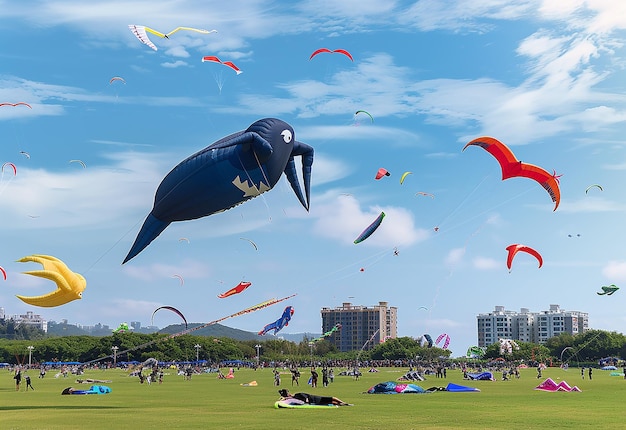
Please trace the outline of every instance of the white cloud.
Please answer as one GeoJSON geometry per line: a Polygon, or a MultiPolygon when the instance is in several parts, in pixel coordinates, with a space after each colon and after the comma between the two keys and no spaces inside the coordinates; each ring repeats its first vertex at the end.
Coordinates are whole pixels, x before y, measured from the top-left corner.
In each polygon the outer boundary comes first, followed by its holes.
{"type": "Polygon", "coordinates": [[[412,213],[403,208],[393,207],[374,206],[365,211],[361,209],[357,200],[352,196],[337,197],[333,202],[316,206],[311,212],[312,216],[316,218],[314,225],[314,231],[319,235],[335,239],[347,245],[352,244],[355,238],[378,217],[381,211],[386,213],[380,226],[371,237],[365,240],[360,246],[372,246],[389,248],[400,245],[409,245],[426,239],[428,235],[427,231],[415,227],[412,213]]]}
{"type": "Polygon", "coordinates": [[[184,61],[178,60],[177,61],[171,62],[165,62],[161,64],[163,67],[168,68],[176,68],[186,66],[188,66],[188,63],[184,61]]]}
{"type": "Polygon", "coordinates": [[[473,259],[472,263],[474,267],[480,270],[489,270],[498,269],[502,267],[502,263],[495,260],[495,259],[484,257],[477,257],[473,259]]]}
{"type": "Polygon", "coordinates": [[[605,277],[613,282],[626,281],[626,262],[622,261],[613,261],[609,261],[602,269],[602,273],[605,277]]]}

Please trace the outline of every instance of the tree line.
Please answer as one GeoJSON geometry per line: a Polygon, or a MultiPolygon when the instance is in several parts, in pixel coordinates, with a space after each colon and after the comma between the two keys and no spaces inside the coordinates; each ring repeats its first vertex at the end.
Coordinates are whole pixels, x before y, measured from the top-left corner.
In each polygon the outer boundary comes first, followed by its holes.
{"type": "MultiPolygon", "coordinates": [[[[30,350],[32,363],[61,361],[92,362],[111,362],[114,354],[117,361],[143,361],[151,357],[161,361],[192,361],[196,358],[214,363],[226,360],[256,361],[258,344],[259,360],[267,362],[293,362],[333,360],[413,360],[430,361],[450,358],[451,351],[438,348],[422,346],[418,340],[407,336],[389,340],[365,351],[340,352],[327,340],[312,343],[306,338],[299,342],[292,342],[281,339],[272,339],[261,341],[237,340],[226,337],[214,337],[187,335],[172,337],[166,334],[145,334],[129,332],[114,333],[108,336],[48,336],[41,330],[25,325],[16,324],[11,320],[0,320],[0,361],[12,364],[28,364],[29,346],[34,347],[30,350]]],[[[554,364],[564,362],[594,362],[607,357],[626,357],[626,336],[620,333],[597,330],[590,330],[578,335],[564,334],[551,338],[543,345],[521,342],[516,342],[520,347],[504,357],[507,361],[546,362],[550,361],[554,364]]],[[[483,357],[486,361],[502,358],[497,342],[487,348],[483,357]]]]}

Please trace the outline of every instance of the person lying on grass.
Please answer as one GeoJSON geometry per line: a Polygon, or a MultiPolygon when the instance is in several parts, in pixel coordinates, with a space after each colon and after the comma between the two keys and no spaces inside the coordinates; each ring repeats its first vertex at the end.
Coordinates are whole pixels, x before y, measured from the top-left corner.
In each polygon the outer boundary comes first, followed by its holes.
{"type": "Polygon", "coordinates": [[[325,405],[348,406],[354,406],[341,400],[336,397],[326,396],[322,396],[314,395],[306,393],[298,393],[292,394],[286,389],[278,390],[282,400],[288,399],[292,398],[300,401],[304,404],[315,405],[325,405]]]}

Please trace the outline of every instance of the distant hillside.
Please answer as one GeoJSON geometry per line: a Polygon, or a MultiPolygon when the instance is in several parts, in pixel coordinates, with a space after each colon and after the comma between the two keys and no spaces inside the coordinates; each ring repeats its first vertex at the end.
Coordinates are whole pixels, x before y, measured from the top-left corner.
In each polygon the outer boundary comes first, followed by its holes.
{"type": "MultiPolygon", "coordinates": [[[[320,336],[319,334],[305,333],[298,333],[290,334],[281,332],[275,337],[270,334],[264,336],[260,336],[255,333],[229,327],[219,324],[215,324],[192,332],[193,335],[211,337],[226,337],[238,340],[249,340],[260,341],[274,339],[284,339],[291,342],[300,343],[304,338],[311,339],[320,336]]],[[[172,325],[166,327],[159,331],[159,333],[174,334],[184,330],[184,324],[172,325]]],[[[187,328],[193,328],[202,325],[197,323],[190,323],[187,328]]]]}
{"type": "MultiPolygon", "coordinates": [[[[214,324],[192,332],[191,334],[196,336],[217,337],[226,337],[241,341],[250,340],[259,341],[264,340],[264,337],[260,336],[255,333],[229,327],[219,324],[214,324]]],[[[159,333],[172,334],[178,333],[185,330],[184,324],[179,324],[175,325],[170,325],[160,330],[159,333]]],[[[203,325],[199,323],[188,323],[188,330],[203,325]]]]}
{"type": "MultiPolygon", "coordinates": [[[[211,337],[226,337],[242,341],[250,340],[255,341],[260,341],[274,339],[284,339],[291,342],[300,343],[304,338],[311,339],[321,336],[319,334],[307,333],[287,333],[279,332],[275,338],[271,333],[264,336],[260,336],[255,333],[229,327],[219,324],[215,324],[192,332],[191,335],[211,337]]],[[[48,327],[48,336],[75,336],[79,335],[100,336],[108,336],[112,335],[112,330],[107,326],[97,326],[89,331],[80,328],[71,324],[51,322],[48,327]]],[[[158,331],[159,333],[172,334],[181,332],[186,329],[182,323],[175,325],[170,325],[158,331]]],[[[142,333],[152,333],[154,330],[143,328],[133,332],[142,333]]],[[[188,326],[189,329],[197,327],[203,324],[198,323],[190,323],[188,326]]]]}

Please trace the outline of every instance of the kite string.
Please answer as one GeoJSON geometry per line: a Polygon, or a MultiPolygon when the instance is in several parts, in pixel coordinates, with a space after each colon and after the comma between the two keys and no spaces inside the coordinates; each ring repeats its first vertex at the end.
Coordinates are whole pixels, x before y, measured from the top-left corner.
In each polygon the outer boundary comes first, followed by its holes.
{"type": "MultiPolygon", "coordinates": [[[[201,325],[190,329],[186,329],[180,332],[172,334],[162,338],[156,339],[116,353],[116,355],[122,355],[125,353],[132,352],[138,349],[142,349],[161,341],[169,340],[175,337],[181,336],[208,326],[213,325],[230,318],[235,317],[271,306],[296,296],[296,294],[291,295],[280,299],[272,299],[258,304],[235,313],[201,325]]],[[[100,358],[82,363],[83,364],[89,364],[114,357],[110,354],[100,358]]]]}
{"type": "Polygon", "coordinates": [[[461,208],[472,196],[479,188],[490,176],[491,175],[486,175],[474,188],[463,200],[460,204],[456,207],[437,225],[437,229],[443,224],[451,217],[457,213],[461,208]]]}

